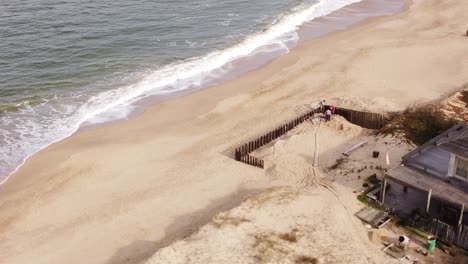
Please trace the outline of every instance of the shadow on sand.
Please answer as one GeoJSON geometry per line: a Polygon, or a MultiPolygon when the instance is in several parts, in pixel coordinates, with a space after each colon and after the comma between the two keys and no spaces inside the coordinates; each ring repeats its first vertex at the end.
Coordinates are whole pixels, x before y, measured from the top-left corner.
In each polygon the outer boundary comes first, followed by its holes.
{"type": "Polygon", "coordinates": [[[165,228],[165,237],[157,241],[137,240],[126,246],[120,248],[114,255],[110,257],[106,264],[135,264],[143,262],[157,252],[158,250],[167,246],[178,240],[183,239],[198,231],[198,229],[208,223],[214,216],[223,211],[226,211],[238,206],[248,197],[261,192],[263,189],[241,189],[234,193],[219,199],[214,200],[206,207],[200,210],[184,215],[177,216],[175,221],[165,228]]]}

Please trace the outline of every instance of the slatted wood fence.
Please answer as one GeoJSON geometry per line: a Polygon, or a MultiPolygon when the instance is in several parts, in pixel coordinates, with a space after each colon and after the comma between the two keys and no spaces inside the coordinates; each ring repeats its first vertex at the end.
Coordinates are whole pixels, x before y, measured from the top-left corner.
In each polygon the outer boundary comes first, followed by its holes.
{"type": "Polygon", "coordinates": [[[433,235],[438,239],[442,241],[456,246],[463,249],[468,250],[468,226],[463,225],[455,226],[450,225],[434,218],[431,223],[427,226],[423,228],[423,230],[433,235]]]}
{"type": "Polygon", "coordinates": [[[384,123],[384,116],[381,114],[368,112],[358,111],[342,108],[336,108],[335,113],[335,114],[343,116],[343,117],[351,123],[358,125],[365,128],[372,129],[381,129],[384,123]]]}
{"type": "MultiPolygon", "coordinates": [[[[323,113],[328,106],[315,109],[300,116],[294,119],[255,139],[246,143],[235,149],[235,160],[260,168],[264,169],[264,161],[249,154],[250,153],[275,140],[305,121],[307,120],[315,114],[319,113],[323,113]]],[[[383,125],[384,119],[382,114],[373,113],[357,111],[343,108],[336,108],[334,113],[342,116],[350,122],[363,127],[373,129],[380,129],[383,125]]]]}
{"type": "Polygon", "coordinates": [[[250,153],[271,142],[285,134],[317,113],[323,113],[322,109],[318,108],[294,119],[261,136],[254,140],[244,144],[241,146],[235,149],[235,160],[240,161],[253,166],[258,167],[264,169],[264,161],[258,158],[251,156],[250,153]]]}

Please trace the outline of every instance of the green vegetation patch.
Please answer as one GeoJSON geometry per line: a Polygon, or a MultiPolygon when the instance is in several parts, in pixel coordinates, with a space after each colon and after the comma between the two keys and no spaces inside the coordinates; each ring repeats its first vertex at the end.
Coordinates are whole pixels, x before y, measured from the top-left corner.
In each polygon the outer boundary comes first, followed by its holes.
{"type": "Polygon", "coordinates": [[[452,118],[446,117],[440,109],[435,107],[426,107],[424,108],[417,108],[407,109],[401,113],[397,113],[392,116],[386,126],[379,130],[381,134],[389,135],[394,135],[397,133],[401,133],[409,140],[418,145],[420,145],[428,141],[458,123],[452,118]]]}
{"type": "Polygon", "coordinates": [[[378,178],[377,180],[377,176],[375,173],[371,175],[365,180],[368,182],[374,185],[379,183],[381,182],[378,178]]]}
{"type": "Polygon", "coordinates": [[[432,222],[433,218],[430,214],[426,213],[423,209],[419,208],[416,208],[418,209],[414,209],[411,213],[410,216],[403,220],[403,224],[407,226],[411,226],[413,227],[422,229],[429,225],[432,222]]]}

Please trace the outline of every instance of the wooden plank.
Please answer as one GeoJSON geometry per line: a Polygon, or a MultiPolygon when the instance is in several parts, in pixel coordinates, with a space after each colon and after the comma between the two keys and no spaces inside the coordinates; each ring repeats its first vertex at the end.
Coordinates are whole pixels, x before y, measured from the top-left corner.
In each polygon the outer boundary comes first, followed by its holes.
{"type": "Polygon", "coordinates": [[[361,142],[348,149],[344,152],[342,154],[346,156],[350,156],[352,152],[358,148],[363,146],[367,144],[368,141],[365,141],[361,142]]]}

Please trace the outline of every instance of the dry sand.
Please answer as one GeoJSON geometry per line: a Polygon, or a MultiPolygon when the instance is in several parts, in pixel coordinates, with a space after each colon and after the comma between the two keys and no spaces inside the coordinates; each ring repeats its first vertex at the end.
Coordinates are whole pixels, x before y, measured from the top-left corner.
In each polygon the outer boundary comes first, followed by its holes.
{"type": "MultiPolygon", "coordinates": [[[[299,126],[284,136],[255,152],[254,155],[265,159],[265,172],[271,183],[278,186],[265,191],[250,198],[240,206],[215,216],[212,221],[192,236],[162,249],[149,259],[145,264],[164,263],[389,263],[398,263],[380,251],[380,245],[372,244],[367,237],[367,228],[353,215],[363,207],[353,193],[349,183],[357,184],[360,191],[364,179],[352,178],[347,173],[342,175],[338,169],[326,173],[321,167],[327,167],[333,164],[350,142],[364,140],[375,141],[355,151],[349,159],[358,160],[361,166],[363,160],[368,160],[372,152],[368,147],[378,147],[377,142],[383,144],[384,139],[375,139],[370,131],[349,123],[341,117],[335,116],[331,122],[307,122],[299,126]],[[345,184],[332,184],[336,179],[345,184]]],[[[352,161],[348,161],[345,169],[351,169],[352,161]]],[[[372,161],[378,164],[382,162],[382,158],[372,161]]],[[[385,141],[395,142],[394,138],[385,141]]]]}
{"type": "Polygon", "coordinates": [[[157,252],[146,264],[169,263],[280,263],[288,264],[293,263],[398,263],[394,260],[386,257],[378,247],[370,243],[368,238],[360,236],[366,233],[365,227],[353,225],[352,220],[334,195],[323,188],[319,188],[300,193],[292,188],[283,187],[266,191],[249,199],[240,206],[226,213],[219,214],[211,223],[201,229],[198,233],[183,241],[178,242],[157,252]]]}
{"type": "Polygon", "coordinates": [[[191,263],[195,264],[210,263],[378,263],[401,263],[383,252],[384,242],[395,243],[399,235],[405,235],[411,238],[411,244],[407,254],[418,259],[418,263],[466,263],[468,258],[463,256],[451,257],[437,249],[428,256],[417,253],[416,249],[424,250],[426,241],[390,223],[388,228],[372,229],[356,218],[355,214],[365,206],[356,199],[368,177],[374,174],[380,177],[386,164],[385,153],[389,152],[390,166],[398,164],[402,155],[413,146],[393,137],[375,136],[373,132],[349,123],[342,117],[334,116],[331,122],[306,122],[275,141],[256,151],[254,155],[265,160],[266,175],[275,186],[249,198],[239,206],[218,214],[206,225],[189,237],[161,249],[143,264],[170,263],[176,264],[191,263]],[[357,149],[347,158],[340,153],[357,143],[365,141],[367,144],[357,149]],[[383,155],[373,159],[372,154],[373,150],[380,150],[383,155]]]}
{"type": "MultiPolygon", "coordinates": [[[[308,42],[261,68],[225,84],[153,106],[142,114],[127,121],[81,132],[51,146],[30,158],[8,182],[0,187],[0,263],[139,263],[175,240],[189,236],[219,212],[237,207],[247,195],[258,193],[270,186],[297,182],[306,172],[299,170],[298,178],[281,166],[285,162],[266,153],[271,159],[270,169],[260,170],[232,160],[234,145],[255,136],[313,106],[322,98],[338,106],[381,111],[403,109],[409,105],[430,102],[458,89],[468,80],[468,38],[464,36],[467,26],[468,1],[450,0],[417,0],[406,12],[390,17],[376,18],[348,29],[308,42]]],[[[326,190],[316,189],[317,202],[330,196],[330,207],[338,212],[330,217],[332,222],[344,219],[343,207],[326,190]]],[[[298,215],[295,204],[311,203],[311,208],[328,209],[314,202],[313,190],[309,197],[298,197],[282,208],[298,215]]],[[[322,232],[326,229],[343,231],[346,238],[358,229],[323,224],[322,232]]],[[[339,188],[349,189],[343,201],[356,202],[349,186],[334,184],[339,188]]],[[[302,254],[310,242],[300,241],[293,254],[302,254]]],[[[347,250],[342,255],[359,263],[362,258],[347,250]]],[[[291,224],[279,225],[273,232],[287,232],[291,224]]],[[[371,261],[378,260],[382,255],[365,250],[371,261]]],[[[348,134],[336,136],[337,144],[345,143],[348,134]]],[[[338,258],[340,253],[335,251],[329,258],[338,258]]],[[[305,212],[306,218],[315,218],[311,212],[305,212]]],[[[327,256],[310,256],[325,260],[327,256]]],[[[216,250],[222,247],[218,242],[216,250]]]]}

